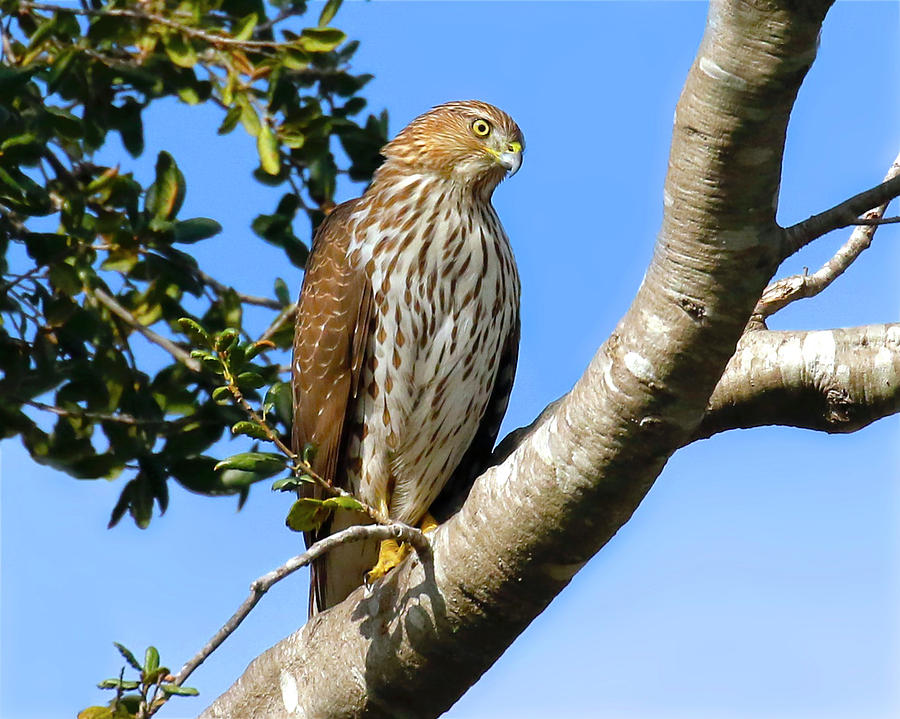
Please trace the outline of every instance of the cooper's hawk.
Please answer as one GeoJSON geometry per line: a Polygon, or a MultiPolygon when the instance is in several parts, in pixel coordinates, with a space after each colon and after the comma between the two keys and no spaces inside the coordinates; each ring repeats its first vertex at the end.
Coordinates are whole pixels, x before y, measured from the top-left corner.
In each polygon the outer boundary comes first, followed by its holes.
{"type": "MultiPolygon", "coordinates": [[[[508,239],[490,202],[494,187],[521,165],[524,138],[516,123],[500,109],[477,100],[443,104],[417,118],[381,150],[385,159],[363,197],[339,205],[321,225],[315,237],[299,301],[294,352],[294,447],[297,452],[309,442],[317,446],[313,469],[375,508],[383,518],[419,525],[447,483],[466,482],[489,456],[505,411],[515,369],[519,331],[519,281],[508,239]]],[[[378,543],[354,543],[332,551],[312,566],[311,613],[339,603],[361,583],[378,558],[378,543]]],[[[359,513],[341,510],[307,540],[313,541],[366,518],[359,513]]]]}

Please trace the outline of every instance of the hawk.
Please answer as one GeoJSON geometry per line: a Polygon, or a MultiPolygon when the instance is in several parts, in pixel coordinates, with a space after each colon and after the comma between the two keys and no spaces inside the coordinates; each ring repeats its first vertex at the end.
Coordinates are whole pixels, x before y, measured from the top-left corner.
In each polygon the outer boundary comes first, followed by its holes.
{"type": "MultiPolygon", "coordinates": [[[[297,311],[293,364],[294,448],[299,453],[308,442],[317,447],[312,469],[374,508],[381,518],[431,528],[436,524],[429,511],[436,499],[468,484],[490,455],[509,396],[518,352],[520,284],[510,244],[490,200],[496,185],[521,167],[524,134],[506,113],[480,100],[444,103],[415,119],[381,150],[385,159],[362,197],[340,204],[318,228],[308,260],[297,311]]],[[[310,614],[338,603],[365,580],[380,576],[403,556],[394,543],[362,542],[339,546],[312,565],[310,614]]],[[[306,536],[309,543],[368,518],[357,512],[339,510],[319,530],[306,536]]]]}

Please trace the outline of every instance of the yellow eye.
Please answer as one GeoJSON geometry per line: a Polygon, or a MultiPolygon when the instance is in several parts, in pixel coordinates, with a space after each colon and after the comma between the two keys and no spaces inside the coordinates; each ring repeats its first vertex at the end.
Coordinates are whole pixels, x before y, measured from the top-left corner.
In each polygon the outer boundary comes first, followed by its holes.
{"type": "Polygon", "coordinates": [[[472,129],[475,135],[479,137],[485,137],[489,135],[492,129],[491,124],[487,121],[483,119],[477,119],[472,124],[472,129]]]}

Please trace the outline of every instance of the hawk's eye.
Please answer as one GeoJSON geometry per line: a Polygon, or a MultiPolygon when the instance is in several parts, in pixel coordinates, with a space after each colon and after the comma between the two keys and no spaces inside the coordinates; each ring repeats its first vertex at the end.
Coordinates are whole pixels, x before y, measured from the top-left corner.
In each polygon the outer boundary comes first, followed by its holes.
{"type": "Polygon", "coordinates": [[[489,135],[492,129],[490,123],[483,119],[477,119],[472,124],[472,129],[475,135],[479,137],[485,137],[489,135]]]}

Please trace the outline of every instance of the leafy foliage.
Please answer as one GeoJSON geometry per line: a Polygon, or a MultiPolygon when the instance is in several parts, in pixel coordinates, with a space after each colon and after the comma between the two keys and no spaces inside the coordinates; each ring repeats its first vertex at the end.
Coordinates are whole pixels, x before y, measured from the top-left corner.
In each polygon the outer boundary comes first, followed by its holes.
{"type": "Polygon", "coordinates": [[[313,27],[302,27],[307,4],[301,0],[94,0],[57,6],[21,0],[0,0],[4,15],[0,99],[0,437],[20,437],[34,458],[82,479],[127,477],[109,524],[114,525],[128,512],[140,527],[149,525],[155,505],[166,510],[169,478],[203,495],[245,495],[250,484],[276,466],[253,449],[219,467],[209,448],[231,427],[235,436],[271,439],[222,393],[224,373],[230,371],[244,398],[272,410],[281,436],[289,432],[290,396],[271,351],[290,347],[292,306],[285,282],[276,283],[273,298],[247,296],[204,273],[190,254],[190,245],[204,241],[222,230],[216,219],[180,215],[188,186],[175,158],[165,151],[157,155],[154,182],[144,188],[124,166],[95,164],[93,157],[111,133],[118,133],[127,152],[137,158],[144,150],[142,114],[152,102],[172,97],[190,105],[211,104],[222,108],[221,134],[242,127],[259,153],[256,181],[287,188],[273,212],[257,216],[252,229],[264,241],[282,249],[289,262],[302,268],[309,246],[293,232],[298,215],[305,215],[312,230],[332,207],[337,173],[365,181],[375,169],[386,134],[387,114],[356,119],[367,103],[359,93],[371,76],[351,74],[348,67],[357,45],[331,24],[341,3],[329,0],[313,27]],[[263,337],[251,340],[242,323],[246,304],[262,305],[277,313],[263,337]],[[139,333],[164,348],[172,361],[159,368],[138,362],[130,344],[139,333]],[[336,142],[341,146],[350,164],[339,169],[336,142]],[[191,353],[185,334],[201,349],[191,353]],[[218,359],[229,354],[227,371],[218,359]]]}
{"type": "Polygon", "coordinates": [[[113,643],[129,667],[138,674],[138,679],[124,679],[126,668],[123,667],[118,677],[106,679],[98,683],[98,688],[116,691],[116,697],[105,706],[93,706],[87,708],[78,714],[78,719],[130,719],[136,717],[150,717],[157,711],[173,696],[198,696],[196,688],[181,686],[167,667],[161,665],[159,652],[153,645],[146,649],[143,664],[139,662],[135,655],[122,644],[113,643]]]}

